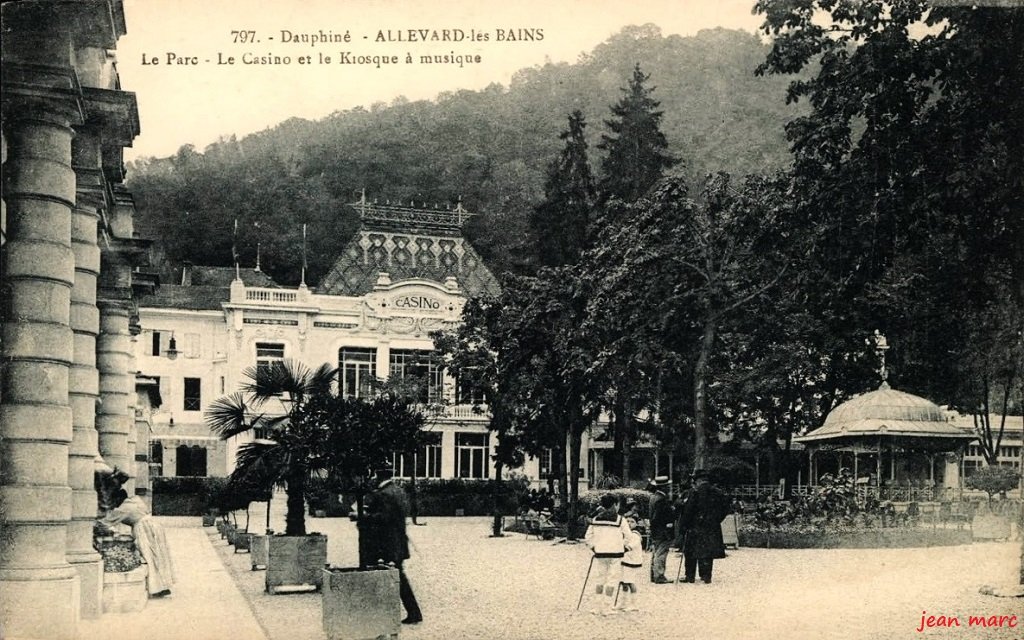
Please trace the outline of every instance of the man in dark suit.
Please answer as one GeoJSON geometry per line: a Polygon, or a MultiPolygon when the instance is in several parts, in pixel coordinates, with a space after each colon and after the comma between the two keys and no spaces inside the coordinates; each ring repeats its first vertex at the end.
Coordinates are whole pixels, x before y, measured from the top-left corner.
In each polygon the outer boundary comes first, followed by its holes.
{"type": "Polygon", "coordinates": [[[667,557],[674,537],[673,533],[674,511],[671,502],[665,492],[670,484],[668,476],[659,476],[650,481],[647,489],[653,493],[650,504],[650,538],[652,550],[651,573],[651,582],[657,584],[662,584],[672,582],[665,575],[667,557]]]}
{"type": "Polygon", "coordinates": [[[359,523],[361,563],[373,562],[392,563],[399,570],[400,580],[400,596],[407,615],[402,624],[416,624],[422,621],[422,614],[403,568],[403,562],[410,557],[406,527],[406,520],[408,513],[407,501],[405,491],[393,482],[391,469],[377,471],[378,487],[366,497],[364,519],[359,523]]]}
{"type": "Polygon", "coordinates": [[[695,470],[693,474],[694,487],[682,508],[680,523],[682,529],[685,575],[683,582],[694,583],[698,571],[703,583],[712,583],[713,559],[725,557],[721,524],[729,511],[729,501],[726,495],[709,481],[709,474],[704,470],[695,470]]]}

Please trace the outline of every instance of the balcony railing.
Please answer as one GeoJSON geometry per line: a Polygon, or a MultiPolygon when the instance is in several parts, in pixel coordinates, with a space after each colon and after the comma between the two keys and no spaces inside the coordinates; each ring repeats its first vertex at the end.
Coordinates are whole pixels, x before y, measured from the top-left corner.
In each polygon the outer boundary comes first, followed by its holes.
{"type": "Polygon", "coordinates": [[[419,408],[429,417],[448,419],[483,421],[489,421],[491,416],[486,406],[482,405],[433,405],[421,405],[419,408]]]}
{"type": "Polygon", "coordinates": [[[247,288],[245,290],[245,302],[278,303],[292,304],[297,302],[298,298],[296,291],[258,288],[247,288]]]}

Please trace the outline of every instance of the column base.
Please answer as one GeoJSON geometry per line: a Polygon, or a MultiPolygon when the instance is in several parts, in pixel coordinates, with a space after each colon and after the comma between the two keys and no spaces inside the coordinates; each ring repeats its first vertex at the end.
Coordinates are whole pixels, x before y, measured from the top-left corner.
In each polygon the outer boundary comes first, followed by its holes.
{"type": "Polygon", "coordinates": [[[78,636],[80,585],[78,577],[38,581],[0,580],[0,618],[3,622],[2,637],[29,640],[76,640],[78,636]]]}
{"type": "Polygon", "coordinates": [[[69,561],[79,574],[80,582],[80,614],[82,619],[92,619],[99,618],[102,614],[103,564],[102,559],[79,561],[69,558],[69,561]]]}

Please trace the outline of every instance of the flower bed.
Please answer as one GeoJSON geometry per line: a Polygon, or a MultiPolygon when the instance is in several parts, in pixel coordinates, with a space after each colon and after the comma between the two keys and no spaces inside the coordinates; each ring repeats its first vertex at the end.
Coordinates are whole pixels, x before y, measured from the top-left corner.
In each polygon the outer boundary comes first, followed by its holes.
{"type": "Polygon", "coordinates": [[[795,549],[800,548],[896,548],[942,546],[970,544],[972,540],[971,532],[966,530],[919,527],[845,529],[833,528],[779,527],[770,530],[744,526],[739,529],[739,546],[746,547],[795,549]]]}
{"type": "Polygon", "coordinates": [[[143,564],[143,560],[131,536],[119,535],[96,538],[95,548],[102,555],[104,566],[104,571],[108,573],[119,573],[133,571],[143,564]]]}

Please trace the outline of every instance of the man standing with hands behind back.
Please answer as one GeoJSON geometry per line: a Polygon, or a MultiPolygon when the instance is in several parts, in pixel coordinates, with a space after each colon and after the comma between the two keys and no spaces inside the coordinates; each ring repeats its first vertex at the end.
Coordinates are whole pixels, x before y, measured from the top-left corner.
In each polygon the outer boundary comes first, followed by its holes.
{"type": "Polygon", "coordinates": [[[403,567],[403,562],[410,557],[406,526],[408,511],[405,491],[393,481],[392,469],[381,469],[375,474],[379,486],[366,497],[364,518],[359,522],[361,565],[379,561],[394,564],[400,575],[400,597],[407,614],[402,624],[416,624],[422,621],[422,614],[403,567]]]}
{"type": "Polygon", "coordinates": [[[665,575],[667,558],[674,536],[673,530],[674,514],[672,505],[666,494],[666,490],[670,483],[668,476],[659,476],[650,481],[647,489],[653,493],[650,505],[650,537],[652,549],[651,578],[652,583],[661,584],[672,582],[665,575]]]}
{"type": "Polygon", "coordinates": [[[685,575],[683,582],[694,583],[699,568],[699,575],[704,583],[712,583],[713,559],[725,557],[721,524],[729,510],[729,500],[721,490],[709,482],[709,475],[707,471],[698,468],[693,474],[694,488],[682,508],[680,527],[684,529],[683,551],[685,558],[685,575]]]}

